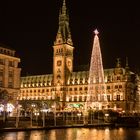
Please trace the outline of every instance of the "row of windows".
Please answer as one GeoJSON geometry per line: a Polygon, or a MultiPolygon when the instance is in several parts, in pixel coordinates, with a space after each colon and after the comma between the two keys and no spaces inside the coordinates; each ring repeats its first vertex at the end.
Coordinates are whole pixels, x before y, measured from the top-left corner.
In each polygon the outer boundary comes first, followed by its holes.
{"type": "MultiPolygon", "coordinates": [[[[9,77],[13,77],[13,71],[10,70],[8,73],[9,77]]],[[[3,69],[0,69],[0,76],[3,76],[4,72],[3,69]]]]}
{"type": "MultiPolygon", "coordinates": [[[[50,89],[45,89],[47,90],[44,89],[40,90],[42,89],[35,90],[37,89],[33,90],[27,90],[26,89],[26,93],[31,92],[29,93],[36,92],[40,92],[45,93],[43,92],[57,91],[57,89],[56,88],[52,88],[50,89]]],[[[83,90],[87,91],[88,89],[88,87],[78,87],[80,88],[74,87],[76,88],[68,88],[68,90],[69,91],[79,91],[77,90],[81,91],[83,90]]],[[[122,88],[122,85],[115,85],[115,88],[122,88]]],[[[63,88],[58,89],[61,91],[63,91],[67,90],[67,89],[63,88]]],[[[96,90],[100,89],[100,87],[98,86],[95,87],[96,90]]],[[[103,89],[104,91],[104,86],[101,86],[102,91],[103,89]]],[[[110,86],[107,86],[107,89],[110,89],[110,86]]],[[[90,87],[90,90],[93,90],[93,87],[90,87]]],[[[24,93],[25,91],[23,90],[22,92],[24,93]]]]}
{"type": "MultiPolygon", "coordinates": [[[[115,85],[115,89],[116,89],[120,88],[121,90],[122,86],[123,85],[115,85]]],[[[111,86],[107,86],[107,89],[111,89],[111,86]]]]}
{"type": "Polygon", "coordinates": [[[23,87],[39,87],[50,86],[54,83],[51,81],[44,82],[46,81],[42,82],[37,82],[31,83],[27,84],[29,83],[25,84],[24,83],[20,86],[23,87]]]}
{"type": "MultiPolygon", "coordinates": [[[[47,90],[43,89],[41,89],[35,90],[37,89],[31,90],[21,90],[22,93],[27,92],[25,93],[31,92],[29,93],[35,92],[33,93],[39,92],[37,93],[43,92],[41,93],[53,91],[57,91],[57,88],[52,88],[50,89],[45,89],[47,90]]],[[[89,88],[87,87],[83,88],[81,87],[80,86],[79,91],[86,90],[89,88]]],[[[63,91],[67,90],[66,88],[61,88],[58,90],[63,91]]],[[[70,91],[73,91],[73,88],[69,88],[68,90],[70,91]]],[[[74,91],[77,91],[78,89],[79,88],[74,88],[74,91]]]]}
{"type": "MultiPolygon", "coordinates": [[[[82,101],[80,102],[84,101],[84,102],[88,100],[89,101],[97,101],[95,100],[102,101],[110,101],[114,100],[119,101],[123,100],[123,96],[119,95],[115,96],[114,95],[112,99],[110,95],[107,95],[107,97],[104,95],[103,95],[101,96],[97,98],[96,98],[92,96],[72,96],[67,98],[66,101],[73,101],[77,102],[78,101],[82,101]]],[[[25,94],[21,95],[24,97],[22,98],[26,98],[30,99],[28,98],[33,99],[50,99],[50,100],[55,98],[52,96],[47,95],[43,97],[36,94],[32,95],[31,93],[28,97],[28,95],[23,95],[25,94]]],[[[57,98],[60,99],[60,97],[57,98]]]]}
{"type": "MultiPolygon", "coordinates": [[[[11,88],[13,88],[13,82],[11,81],[8,82],[8,87],[11,88]]],[[[4,85],[3,81],[0,80],[0,87],[3,87],[4,85]]]]}
{"type": "MultiPolygon", "coordinates": [[[[63,53],[63,48],[60,48],[56,50],[56,54],[60,54],[63,53]]],[[[67,49],[66,51],[66,55],[71,55],[72,53],[72,51],[67,49]]]]}
{"type": "Polygon", "coordinates": [[[112,95],[107,95],[107,97],[104,95],[101,96],[97,98],[96,98],[92,96],[89,97],[85,96],[74,96],[67,99],[67,101],[84,101],[88,100],[89,99],[89,101],[96,101],[94,100],[103,101],[107,101],[105,100],[109,101],[114,100],[119,101],[123,100],[123,96],[121,95],[114,95],[112,99],[111,96],[112,95]],[[88,99],[87,99],[87,98],[88,98],[88,99]]]}
{"type": "Polygon", "coordinates": [[[86,77],[84,82],[83,78],[80,78],[79,82],[78,79],[72,80],[74,79],[70,79],[69,82],[69,84],[79,84],[88,83],[88,77],[87,79],[86,77]]]}
{"type": "Polygon", "coordinates": [[[0,53],[12,56],[14,56],[14,51],[12,51],[1,48],[0,51],[0,53]]]}
{"type": "MultiPolygon", "coordinates": [[[[8,61],[8,65],[11,67],[14,67],[14,61],[8,61]]],[[[5,64],[5,60],[4,59],[0,59],[0,64],[3,65],[5,64]]]]}

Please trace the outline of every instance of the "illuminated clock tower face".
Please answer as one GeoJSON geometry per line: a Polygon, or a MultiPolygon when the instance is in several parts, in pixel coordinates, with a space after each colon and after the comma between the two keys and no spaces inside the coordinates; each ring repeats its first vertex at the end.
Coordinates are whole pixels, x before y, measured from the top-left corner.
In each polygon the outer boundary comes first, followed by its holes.
{"type": "Polygon", "coordinates": [[[69,70],[70,72],[72,69],[72,63],[71,59],[68,59],[67,62],[67,67],[69,70]]]}
{"type": "Polygon", "coordinates": [[[57,66],[61,66],[62,62],[63,61],[59,60],[57,62],[57,66]]]}
{"type": "Polygon", "coordinates": [[[71,65],[71,61],[69,59],[68,64],[69,68],[71,65]]]}

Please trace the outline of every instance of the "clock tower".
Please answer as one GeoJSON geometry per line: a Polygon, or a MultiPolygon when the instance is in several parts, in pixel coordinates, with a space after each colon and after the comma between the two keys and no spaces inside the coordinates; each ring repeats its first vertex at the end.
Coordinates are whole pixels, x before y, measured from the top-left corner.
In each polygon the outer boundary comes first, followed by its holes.
{"type": "Polygon", "coordinates": [[[72,41],[71,36],[69,25],[69,16],[67,15],[66,8],[66,4],[65,0],[63,1],[63,5],[60,11],[59,18],[59,26],[58,31],[56,37],[56,39],[54,43],[53,50],[54,48],[53,59],[53,66],[54,86],[60,85],[61,86],[65,86],[66,81],[67,77],[73,70],[73,49],[74,49],[72,41]]]}

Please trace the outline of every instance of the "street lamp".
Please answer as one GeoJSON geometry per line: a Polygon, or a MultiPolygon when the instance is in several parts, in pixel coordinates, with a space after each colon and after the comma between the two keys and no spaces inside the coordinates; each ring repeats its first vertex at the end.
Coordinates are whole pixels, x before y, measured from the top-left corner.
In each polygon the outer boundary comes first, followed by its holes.
{"type": "Polygon", "coordinates": [[[109,115],[107,112],[105,115],[105,121],[107,121],[108,123],[109,115]]]}
{"type": "Polygon", "coordinates": [[[80,113],[82,112],[78,112],[77,115],[79,119],[79,121],[82,120],[80,119],[82,114],[80,113]]]}
{"type": "Polygon", "coordinates": [[[31,107],[31,118],[30,116],[31,120],[31,126],[32,128],[32,124],[33,114],[33,109],[35,106],[35,104],[32,104],[31,107]]]}
{"type": "Polygon", "coordinates": [[[16,120],[16,128],[17,128],[19,124],[19,120],[20,110],[20,105],[18,103],[18,101],[16,106],[18,107],[16,107],[17,111],[16,120]]]}
{"type": "Polygon", "coordinates": [[[54,126],[56,126],[56,101],[54,101],[54,105],[52,106],[54,114],[54,126]]]}
{"type": "Polygon", "coordinates": [[[44,103],[42,101],[42,106],[43,110],[42,108],[43,115],[42,117],[43,123],[43,127],[45,127],[45,110],[44,103]]]}
{"type": "Polygon", "coordinates": [[[38,116],[40,115],[39,112],[35,112],[36,119],[37,125],[38,127],[38,116]]]}

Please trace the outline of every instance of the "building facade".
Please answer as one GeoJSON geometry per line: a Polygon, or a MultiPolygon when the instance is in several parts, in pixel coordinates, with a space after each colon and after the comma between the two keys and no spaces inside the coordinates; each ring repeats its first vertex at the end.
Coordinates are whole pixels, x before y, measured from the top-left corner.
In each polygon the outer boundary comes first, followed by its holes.
{"type": "MultiPolygon", "coordinates": [[[[89,71],[81,71],[73,72],[73,52],[74,48],[71,36],[69,25],[69,17],[67,13],[65,0],[64,0],[63,5],[60,11],[59,18],[59,26],[55,42],[54,40],[53,53],[53,73],[44,75],[37,75],[21,77],[21,86],[20,93],[18,99],[21,104],[27,102],[31,104],[35,102],[44,102],[48,104],[48,108],[52,106],[56,101],[56,108],[61,110],[62,109],[83,109],[86,104],[87,100],[93,98],[92,94],[89,94],[89,84],[90,84],[89,71]]],[[[102,85],[104,86],[107,103],[108,108],[114,109],[120,111],[130,111],[135,110],[135,101],[136,97],[135,92],[135,74],[129,70],[129,67],[127,61],[125,67],[123,68],[119,59],[117,59],[116,66],[115,68],[107,69],[102,70],[104,74],[103,80],[104,78],[104,83],[99,83],[95,82],[90,90],[97,95],[96,102],[102,102],[102,85]],[[98,94],[100,94],[100,98],[98,98],[98,94]]],[[[99,37],[97,34],[95,36],[99,37]]]]}
{"type": "Polygon", "coordinates": [[[16,57],[15,52],[14,50],[7,48],[7,46],[0,45],[0,101],[3,102],[3,101],[7,102],[11,102],[15,103],[20,92],[20,74],[21,70],[18,66],[19,62],[20,62],[20,58],[16,57]]]}

